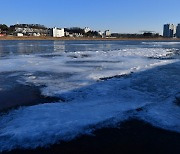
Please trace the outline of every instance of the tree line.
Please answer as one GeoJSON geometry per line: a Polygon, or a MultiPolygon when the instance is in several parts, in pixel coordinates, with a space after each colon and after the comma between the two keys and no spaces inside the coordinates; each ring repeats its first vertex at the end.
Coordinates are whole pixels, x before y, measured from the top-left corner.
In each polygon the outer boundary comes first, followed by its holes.
{"type": "Polygon", "coordinates": [[[71,33],[76,33],[81,34],[86,37],[94,37],[92,36],[100,37],[99,33],[96,31],[92,31],[92,30],[86,33],[85,33],[84,29],[83,29],[79,27],[73,27],[71,28],[65,28],[65,31],[71,33]]]}

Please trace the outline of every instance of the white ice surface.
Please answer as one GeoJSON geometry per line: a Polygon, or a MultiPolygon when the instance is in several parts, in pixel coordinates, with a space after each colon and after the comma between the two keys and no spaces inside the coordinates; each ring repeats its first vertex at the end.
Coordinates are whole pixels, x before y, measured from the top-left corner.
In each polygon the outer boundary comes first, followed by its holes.
{"type": "Polygon", "coordinates": [[[173,42],[166,41],[168,42],[142,42],[142,44],[155,45],[179,45],[180,43],[180,42],[171,41],[173,42]]]}
{"type": "Polygon", "coordinates": [[[126,49],[115,51],[90,51],[66,53],[61,53],[51,57],[43,57],[44,54],[9,57],[0,61],[0,72],[8,72],[20,71],[25,72],[22,77],[24,80],[18,81],[24,84],[29,83],[36,85],[43,85],[46,87],[42,89],[42,94],[49,96],[59,96],[65,98],[65,103],[59,102],[51,104],[42,104],[34,106],[20,108],[12,111],[5,115],[1,115],[0,120],[0,151],[9,150],[16,148],[34,148],[38,146],[43,146],[60,141],[73,139],[75,137],[82,134],[90,133],[98,126],[105,126],[109,122],[114,123],[122,121],[132,116],[142,119],[149,122],[158,127],[178,132],[180,133],[180,107],[173,103],[175,96],[179,90],[180,76],[179,72],[180,66],[179,60],[166,60],[152,59],[152,57],[156,58],[165,57],[170,50],[161,48],[157,49],[153,48],[136,48],[134,49],[126,49]],[[136,72],[127,78],[120,78],[97,82],[99,78],[131,73],[129,72],[136,72]],[[40,75],[35,72],[47,72],[50,74],[40,75]],[[139,108],[143,108],[140,113],[135,110],[139,108]],[[81,58],[85,54],[90,56],[81,58]],[[63,76],[66,72],[67,76],[63,76]]]}
{"type": "Polygon", "coordinates": [[[150,59],[147,57],[154,57],[158,58],[162,57],[166,57],[171,51],[170,49],[156,48],[129,48],[125,49],[112,51],[88,51],[64,52],[48,54],[30,55],[23,55],[15,56],[0,60],[0,72],[16,72],[14,71],[30,72],[29,74],[25,73],[24,77],[26,82],[32,83],[36,85],[42,85],[47,87],[42,89],[42,94],[52,96],[57,95],[61,92],[63,92],[94,83],[94,82],[100,78],[130,73],[144,70],[163,64],[170,63],[170,61],[161,61],[157,59],[150,59]],[[52,80],[52,75],[43,77],[32,74],[35,72],[48,72],[60,74],[60,76],[65,73],[73,74],[72,76],[66,77],[58,77],[52,80]],[[83,57],[83,55],[87,55],[87,57],[83,57]]]}

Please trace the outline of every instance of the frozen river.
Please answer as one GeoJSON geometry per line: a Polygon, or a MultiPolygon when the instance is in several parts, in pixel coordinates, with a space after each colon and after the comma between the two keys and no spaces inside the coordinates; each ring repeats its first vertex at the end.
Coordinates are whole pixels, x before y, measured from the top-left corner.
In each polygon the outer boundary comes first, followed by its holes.
{"type": "Polygon", "coordinates": [[[133,117],[139,119],[143,120],[157,127],[180,133],[180,42],[130,41],[0,41],[0,110],[2,113],[0,116],[0,151],[17,148],[34,148],[38,146],[44,146],[48,144],[53,144],[59,141],[70,140],[79,135],[91,133],[94,129],[108,125],[113,125],[133,117]],[[5,97],[9,97],[7,93],[14,94],[10,103],[5,97]],[[26,104],[27,98],[31,100],[32,104],[26,104]],[[21,99],[24,103],[17,103],[21,99]],[[12,107],[22,106],[21,107],[12,109],[12,107]],[[11,108],[8,112],[3,112],[8,109],[11,108]],[[38,97],[34,96],[39,92],[38,97]],[[28,91],[33,88],[33,92],[28,91]],[[45,98],[55,98],[54,100],[45,98]],[[13,101],[16,102],[13,106],[13,101]]]}

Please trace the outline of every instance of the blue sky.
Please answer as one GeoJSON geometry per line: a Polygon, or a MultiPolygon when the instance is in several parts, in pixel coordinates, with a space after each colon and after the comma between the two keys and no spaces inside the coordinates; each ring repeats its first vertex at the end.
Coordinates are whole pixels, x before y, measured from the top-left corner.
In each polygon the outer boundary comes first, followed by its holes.
{"type": "Polygon", "coordinates": [[[1,6],[0,11],[0,23],[5,23],[9,25],[17,23],[38,23],[43,24],[49,27],[69,27],[76,26],[83,27],[87,26],[95,30],[102,30],[109,29],[113,32],[130,33],[136,33],[142,30],[152,30],[157,32],[162,33],[162,27],[164,23],[180,23],[180,12],[179,8],[180,4],[180,0],[28,0],[30,1],[22,0],[1,0],[0,2],[1,6]]]}

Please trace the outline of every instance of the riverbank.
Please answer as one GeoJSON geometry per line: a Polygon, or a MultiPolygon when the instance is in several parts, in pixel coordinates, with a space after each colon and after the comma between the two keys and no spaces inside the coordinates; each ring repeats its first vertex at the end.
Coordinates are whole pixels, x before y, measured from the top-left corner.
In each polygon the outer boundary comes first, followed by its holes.
{"type": "Polygon", "coordinates": [[[123,123],[114,128],[103,128],[95,131],[93,135],[89,136],[85,135],[78,138],[69,142],[65,142],[57,144],[44,148],[38,148],[34,150],[29,149],[19,150],[21,149],[11,151],[6,153],[11,154],[17,154],[21,153],[32,154],[40,154],[38,153],[49,154],[51,153],[56,154],[60,153],[63,154],[76,154],[74,153],[83,154],[96,154],[100,153],[109,154],[111,153],[116,154],[122,153],[123,154],[130,153],[128,154],[137,153],[143,153],[150,154],[154,153],[165,154],[178,154],[180,150],[180,134],[173,132],[168,131],[158,128],[154,127],[149,124],[139,120],[132,119],[123,123]]]}
{"type": "Polygon", "coordinates": [[[113,41],[118,40],[141,40],[154,41],[152,40],[159,41],[180,41],[180,39],[176,38],[161,38],[163,37],[157,38],[94,38],[90,37],[92,38],[85,37],[81,38],[82,37],[77,38],[71,37],[73,38],[69,37],[56,38],[52,37],[35,37],[31,36],[25,37],[27,36],[22,37],[12,36],[2,36],[4,37],[0,37],[0,40],[97,40],[101,41],[106,40],[108,41],[113,40],[113,41]]]}

